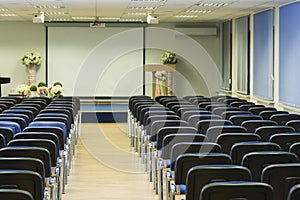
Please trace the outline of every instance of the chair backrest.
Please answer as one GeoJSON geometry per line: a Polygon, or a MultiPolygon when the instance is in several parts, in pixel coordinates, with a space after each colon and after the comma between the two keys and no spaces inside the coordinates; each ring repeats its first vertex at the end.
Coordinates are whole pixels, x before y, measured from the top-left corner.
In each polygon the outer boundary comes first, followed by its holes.
{"type": "Polygon", "coordinates": [[[15,117],[1,116],[0,114],[0,121],[8,121],[15,122],[19,124],[21,130],[23,130],[27,125],[27,123],[24,118],[19,117],[15,117]]]}
{"type": "Polygon", "coordinates": [[[197,109],[199,110],[191,110],[185,111],[185,112],[181,114],[181,119],[187,121],[188,121],[188,118],[193,115],[206,114],[213,114],[209,111],[205,110],[201,110],[197,109]]]}
{"type": "Polygon", "coordinates": [[[6,147],[1,149],[0,150],[0,157],[26,157],[35,158],[40,160],[44,163],[45,171],[45,175],[46,177],[50,177],[52,173],[52,169],[51,168],[52,164],[51,163],[51,159],[49,151],[47,149],[39,147],[29,147],[31,148],[25,147],[6,147]]]}
{"type": "Polygon", "coordinates": [[[251,171],[253,181],[260,181],[262,170],[266,165],[274,164],[287,163],[294,163],[298,162],[298,159],[296,155],[292,153],[288,152],[278,151],[267,151],[261,152],[251,152],[246,154],[243,158],[241,164],[246,167],[251,171]]]}
{"type": "Polygon", "coordinates": [[[261,126],[263,127],[259,127],[255,130],[255,134],[259,135],[261,137],[262,141],[269,141],[270,137],[275,134],[282,133],[291,133],[296,131],[291,127],[287,126],[261,126]]]}
{"type": "Polygon", "coordinates": [[[295,132],[300,132],[300,120],[292,120],[290,121],[289,121],[284,125],[294,128],[295,132]]]}
{"type": "Polygon", "coordinates": [[[274,121],[270,120],[247,120],[242,123],[242,126],[246,128],[248,132],[253,133],[255,133],[256,129],[260,127],[267,126],[275,126],[279,125],[274,121]]]}
{"type": "Polygon", "coordinates": [[[177,133],[197,133],[197,129],[193,128],[195,127],[183,126],[173,126],[169,127],[164,127],[158,130],[156,137],[158,139],[156,140],[157,144],[156,148],[159,150],[161,150],[164,137],[170,134],[177,133]]]}
{"type": "Polygon", "coordinates": [[[240,101],[235,101],[230,103],[230,105],[236,107],[240,107],[242,105],[250,105],[255,106],[255,104],[251,102],[243,101],[238,100],[240,101]]]}
{"type": "Polygon", "coordinates": [[[243,182],[239,181],[237,182],[219,182],[207,184],[202,190],[200,196],[200,200],[245,200],[243,199],[252,200],[273,200],[273,190],[271,186],[265,183],[255,182],[243,182]]]}
{"type": "Polygon", "coordinates": [[[241,105],[240,104],[239,108],[244,111],[249,111],[250,108],[257,107],[266,107],[263,105],[257,105],[249,103],[241,105]]]}
{"type": "Polygon", "coordinates": [[[194,197],[199,197],[202,189],[205,185],[211,183],[211,182],[230,181],[251,181],[251,172],[246,167],[234,165],[201,165],[192,168],[189,170],[186,181],[186,200],[193,200],[196,198],[194,197]]]}
{"type": "Polygon", "coordinates": [[[56,134],[49,132],[21,132],[23,133],[16,134],[14,137],[14,139],[45,139],[53,141],[56,144],[57,150],[58,153],[62,147],[61,148],[59,139],[56,134]]]}
{"type": "Polygon", "coordinates": [[[231,121],[227,120],[219,119],[210,119],[208,120],[203,120],[199,121],[196,125],[196,129],[197,128],[199,133],[206,134],[208,128],[216,126],[220,126],[233,125],[231,121]]]}
{"type": "Polygon", "coordinates": [[[261,139],[258,135],[251,133],[226,133],[219,135],[217,138],[217,143],[221,145],[222,151],[223,153],[230,154],[231,147],[236,143],[241,142],[247,142],[260,141],[261,139]]]}
{"type": "Polygon", "coordinates": [[[226,126],[216,126],[208,128],[207,133],[206,131],[206,136],[207,136],[209,141],[214,142],[216,142],[219,135],[223,134],[224,133],[246,133],[247,131],[244,127],[240,126],[233,126],[230,125],[226,126]]]}
{"type": "Polygon", "coordinates": [[[153,122],[160,120],[180,120],[180,117],[176,115],[152,115],[154,116],[149,116],[147,119],[145,125],[144,123],[144,128],[146,131],[147,136],[149,133],[150,135],[151,130],[151,126],[153,122]]]}
{"type": "Polygon", "coordinates": [[[229,98],[231,99],[227,99],[223,102],[228,104],[231,105],[231,103],[236,102],[242,102],[247,103],[247,100],[234,98],[229,98]]]}
{"type": "Polygon", "coordinates": [[[205,110],[198,107],[198,106],[193,105],[191,106],[187,106],[179,108],[177,110],[176,114],[182,118],[184,113],[191,111],[205,111],[205,110]]]}
{"type": "Polygon", "coordinates": [[[151,135],[151,141],[155,141],[157,140],[156,136],[159,130],[160,129],[164,127],[181,126],[189,126],[189,125],[186,121],[180,120],[158,120],[154,122],[151,125],[151,130],[149,134],[151,135]]]}
{"type": "Polygon", "coordinates": [[[150,111],[167,111],[168,109],[164,107],[161,105],[162,106],[158,106],[152,107],[154,106],[148,107],[146,107],[142,108],[139,114],[136,119],[136,121],[139,121],[140,123],[140,125],[145,125],[146,122],[148,117],[150,116],[145,114],[148,113],[150,111]]]}
{"type": "Polygon", "coordinates": [[[34,116],[33,112],[30,110],[28,110],[19,108],[17,109],[9,109],[2,112],[5,113],[11,113],[18,114],[22,114],[26,115],[29,119],[30,122],[33,120],[34,116]]]}
{"type": "Polygon", "coordinates": [[[21,128],[19,124],[15,122],[9,121],[0,121],[0,127],[12,128],[11,129],[13,130],[14,134],[21,132],[21,128]]]}
{"type": "Polygon", "coordinates": [[[27,191],[33,196],[35,200],[43,200],[44,196],[43,187],[43,183],[42,185],[43,180],[41,176],[36,172],[24,170],[0,170],[0,185],[4,185],[9,188],[10,185],[14,190],[16,186],[19,189],[27,191]]]}
{"type": "Polygon", "coordinates": [[[32,122],[27,126],[30,127],[48,127],[59,128],[63,131],[64,135],[64,138],[68,137],[67,136],[67,131],[66,126],[65,124],[61,122],[47,121],[34,121],[36,122],[32,122]]]}
{"type": "Polygon", "coordinates": [[[293,144],[292,144],[289,149],[289,152],[296,154],[298,157],[299,159],[300,157],[300,142],[298,142],[293,144]]]}
{"type": "Polygon", "coordinates": [[[280,151],[281,149],[279,145],[274,143],[266,142],[238,142],[240,143],[235,143],[232,147],[230,153],[232,160],[233,164],[237,164],[240,165],[244,156],[245,155],[250,152],[263,151],[280,151]]]}
{"type": "Polygon", "coordinates": [[[46,108],[42,110],[41,109],[40,113],[60,113],[68,115],[68,116],[71,121],[71,123],[74,123],[74,117],[72,113],[72,111],[71,113],[68,109],[60,108],[46,108]]]}
{"type": "Polygon", "coordinates": [[[215,108],[222,107],[231,107],[227,104],[218,102],[214,102],[214,103],[209,104],[205,106],[205,109],[209,111],[213,111],[215,108]]]}
{"type": "Polygon", "coordinates": [[[24,147],[39,147],[47,149],[49,151],[51,159],[52,167],[55,167],[56,165],[57,157],[59,156],[59,152],[57,152],[57,148],[55,143],[53,141],[46,139],[13,139],[6,145],[9,147],[17,147],[15,146],[24,147]]]}
{"type": "Polygon", "coordinates": [[[6,141],[7,144],[10,140],[12,140],[14,136],[14,130],[12,128],[6,127],[0,127],[0,135],[1,133],[4,137],[6,141]]]}
{"type": "Polygon", "coordinates": [[[184,142],[180,143],[174,144],[171,150],[170,163],[170,169],[173,170],[174,170],[175,166],[175,163],[178,157],[183,154],[194,153],[205,153],[207,154],[211,152],[216,153],[221,153],[221,146],[215,143],[203,142],[198,143],[190,142],[184,142]]]}
{"type": "Polygon", "coordinates": [[[0,189],[0,199],[18,200],[34,200],[33,196],[27,191],[18,189],[0,189]]]}
{"type": "Polygon", "coordinates": [[[29,124],[30,122],[30,120],[28,116],[24,114],[10,113],[2,113],[1,112],[0,117],[18,117],[23,118],[26,122],[26,124],[29,124]]]}
{"type": "Polygon", "coordinates": [[[61,128],[57,127],[53,127],[47,126],[44,127],[38,126],[34,127],[27,127],[22,131],[25,132],[40,132],[53,133],[58,137],[60,145],[60,150],[64,150],[66,142],[66,136],[64,134],[63,130],[61,128]]]}
{"type": "Polygon", "coordinates": [[[22,106],[15,106],[10,108],[10,110],[15,110],[13,109],[20,110],[18,109],[30,110],[33,114],[34,118],[39,112],[39,110],[37,108],[30,106],[23,105],[25,106],[20,105],[22,106]]]}
{"type": "Polygon", "coordinates": [[[300,134],[299,132],[297,133],[281,133],[273,135],[271,137],[269,141],[275,143],[279,144],[282,150],[287,151],[289,151],[290,146],[295,143],[300,142],[300,134]]]}
{"type": "Polygon", "coordinates": [[[258,115],[262,112],[264,111],[268,111],[271,110],[276,111],[276,109],[271,107],[253,107],[249,109],[250,112],[256,115],[258,115]]]}
{"type": "Polygon", "coordinates": [[[217,115],[221,115],[220,116],[225,112],[230,111],[240,111],[240,109],[236,107],[232,107],[228,106],[226,107],[218,107],[213,109],[212,112],[217,115]]]}
{"type": "Polygon", "coordinates": [[[0,170],[26,170],[33,171],[39,173],[42,178],[43,178],[43,184],[45,187],[45,172],[44,163],[39,159],[27,157],[0,157],[0,170]]]}
{"type": "Polygon", "coordinates": [[[241,114],[237,115],[234,115],[229,118],[230,122],[231,120],[234,125],[238,125],[240,126],[244,121],[251,120],[262,120],[263,118],[261,116],[252,114],[246,115],[248,114],[241,114]]]}
{"type": "Polygon", "coordinates": [[[175,171],[174,180],[174,181],[176,185],[185,184],[186,182],[186,178],[189,170],[193,167],[201,165],[223,164],[231,164],[231,159],[229,155],[220,153],[196,153],[192,154],[188,153],[189,154],[183,154],[178,157],[176,161],[175,166],[174,173],[175,171]]]}
{"type": "Polygon", "coordinates": [[[199,121],[203,120],[218,119],[222,119],[221,116],[213,114],[197,114],[190,116],[187,121],[191,126],[196,127],[196,125],[199,121]]]}
{"type": "Polygon", "coordinates": [[[289,112],[285,111],[281,111],[267,110],[268,111],[263,111],[258,114],[264,118],[262,119],[268,120],[270,119],[272,115],[281,114],[289,114],[289,112]]]}
{"type": "Polygon", "coordinates": [[[300,184],[297,184],[295,185],[290,189],[287,200],[296,200],[300,199],[300,184]]]}
{"type": "Polygon", "coordinates": [[[6,146],[6,141],[4,136],[0,133],[0,148],[2,148],[6,146]]]}
{"type": "Polygon", "coordinates": [[[276,121],[278,124],[279,125],[285,125],[288,121],[295,120],[300,120],[300,115],[296,114],[274,114],[276,115],[272,115],[270,118],[270,120],[276,121]]]}
{"type": "Polygon", "coordinates": [[[47,122],[45,121],[61,122],[65,124],[67,133],[69,133],[71,128],[71,125],[66,118],[57,116],[58,117],[37,117],[32,121],[43,121],[47,122]]]}
{"type": "Polygon", "coordinates": [[[190,134],[192,133],[177,133],[173,134],[170,134],[164,137],[162,145],[161,153],[161,157],[164,159],[170,159],[171,155],[171,150],[174,145],[178,143],[185,142],[203,142],[207,140],[207,137],[204,135],[196,133],[190,134]]]}
{"type": "Polygon", "coordinates": [[[262,172],[261,181],[269,184],[273,187],[274,191],[274,200],[278,200],[287,199],[289,191],[292,186],[300,181],[300,164],[298,163],[286,163],[282,164],[273,164],[265,167],[262,172]]]}
{"type": "Polygon", "coordinates": [[[229,120],[231,116],[238,115],[246,114],[244,115],[252,114],[248,111],[226,111],[222,113],[221,117],[226,120],[229,120]]]}

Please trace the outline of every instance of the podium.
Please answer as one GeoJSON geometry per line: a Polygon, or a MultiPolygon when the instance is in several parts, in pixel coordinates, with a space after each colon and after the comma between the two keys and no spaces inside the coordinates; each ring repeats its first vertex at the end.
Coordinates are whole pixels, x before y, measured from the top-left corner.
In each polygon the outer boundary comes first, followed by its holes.
{"type": "Polygon", "coordinates": [[[152,72],[152,97],[155,98],[156,90],[157,87],[155,73],[158,71],[165,71],[168,73],[167,82],[167,93],[168,95],[172,95],[172,84],[173,86],[172,79],[172,72],[175,72],[176,70],[176,64],[147,64],[144,66],[145,72],[152,72]]]}
{"type": "Polygon", "coordinates": [[[4,84],[10,83],[11,79],[10,77],[0,77],[0,97],[2,97],[1,85],[4,84]]]}

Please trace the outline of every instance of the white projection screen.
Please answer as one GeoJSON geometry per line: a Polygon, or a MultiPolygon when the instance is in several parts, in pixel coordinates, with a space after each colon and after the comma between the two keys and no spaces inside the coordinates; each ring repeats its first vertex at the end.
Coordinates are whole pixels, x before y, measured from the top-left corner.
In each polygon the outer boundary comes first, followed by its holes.
{"type": "Polygon", "coordinates": [[[50,85],[59,80],[63,85],[64,90],[63,95],[90,96],[125,96],[138,95],[142,94],[143,84],[143,28],[106,27],[102,28],[78,27],[48,27],[48,84],[50,85]]]}

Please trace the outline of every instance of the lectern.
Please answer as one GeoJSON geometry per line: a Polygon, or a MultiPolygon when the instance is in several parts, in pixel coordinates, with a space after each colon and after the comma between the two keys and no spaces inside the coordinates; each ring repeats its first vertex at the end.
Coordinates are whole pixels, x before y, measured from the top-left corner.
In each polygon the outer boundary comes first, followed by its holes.
{"type": "Polygon", "coordinates": [[[2,96],[1,87],[2,84],[5,84],[10,83],[11,79],[10,77],[0,77],[0,98],[2,96]]]}

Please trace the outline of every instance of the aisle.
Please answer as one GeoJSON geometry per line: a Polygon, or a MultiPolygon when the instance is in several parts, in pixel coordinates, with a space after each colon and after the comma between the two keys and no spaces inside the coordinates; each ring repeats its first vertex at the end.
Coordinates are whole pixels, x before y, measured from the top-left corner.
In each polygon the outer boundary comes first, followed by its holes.
{"type": "Polygon", "coordinates": [[[143,199],[150,200],[156,200],[159,198],[154,195],[151,184],[147,180],[146,174],[144,173],[140,163],[140,159],[134,154],[129,146],[129,139],[126,134],[127,124],[111,124],[83,124],[81,128],[81,135],[77,145],[75,158],[73,162],[68,184],[66,188],[66,194],[63,195],[63,200],[86,200],[84,199],[97,200],[99,199],[104,200],[108,199],[113,200],[139,200],[143,199]]]}

